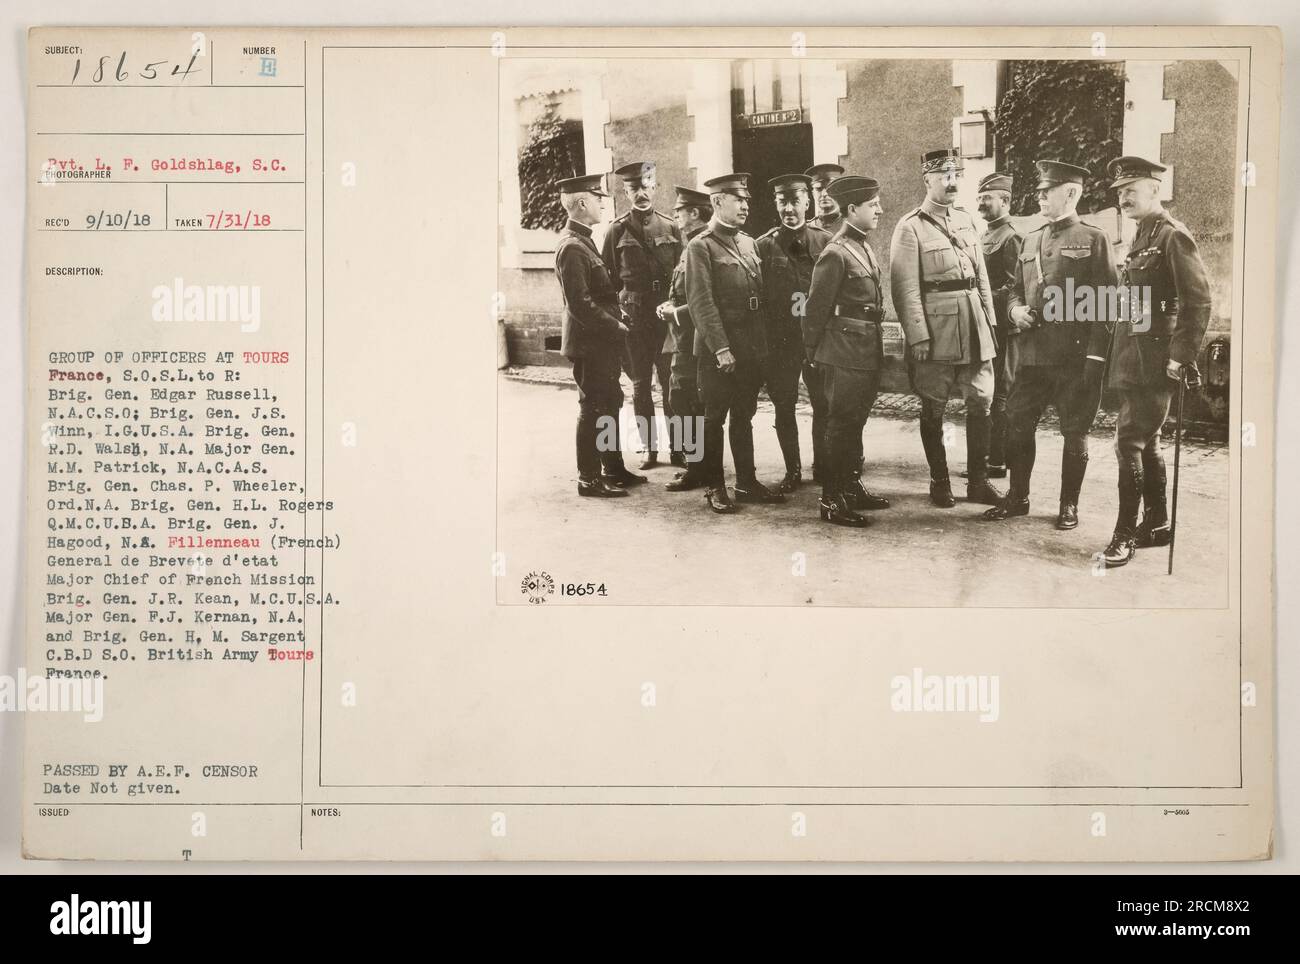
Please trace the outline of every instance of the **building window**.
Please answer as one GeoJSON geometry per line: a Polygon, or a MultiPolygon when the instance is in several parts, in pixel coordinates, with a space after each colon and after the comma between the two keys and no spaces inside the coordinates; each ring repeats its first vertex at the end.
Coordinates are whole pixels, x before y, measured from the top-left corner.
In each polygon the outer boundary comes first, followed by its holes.
{"type": "Polygon", "coordinates": [[[518,166],[518,180],[520,191],[520,228],[531,229],[558,231],[563,228],[566,219],[554,187],[556,180],[586,174],[580,93],[575,90],[550,92],[521,98],[518,103],[520,127],[518,166]]]}

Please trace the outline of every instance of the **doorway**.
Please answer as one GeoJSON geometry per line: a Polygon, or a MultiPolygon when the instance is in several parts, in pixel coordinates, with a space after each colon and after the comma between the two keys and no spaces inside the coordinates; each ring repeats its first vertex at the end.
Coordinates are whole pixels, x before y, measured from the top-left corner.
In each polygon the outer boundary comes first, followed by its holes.
{"type": "Polygon", "coordinates": [[[801,173],[813,164],[813,136],[810,122],[756,127],[746,125],[744,117],[736,117],[733,126],[733,155],[735,171],[750,173],[749,187],[752,195],[749,217],[743,231],[756,238],[778,224],[779,220],[768,180],[782,174],[801,173]]]}

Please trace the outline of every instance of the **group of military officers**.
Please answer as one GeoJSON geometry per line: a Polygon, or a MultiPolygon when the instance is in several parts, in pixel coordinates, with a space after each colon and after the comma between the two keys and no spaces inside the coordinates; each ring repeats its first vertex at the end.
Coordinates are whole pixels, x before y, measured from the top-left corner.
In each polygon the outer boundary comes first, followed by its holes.
{"type": "MultiPolygon", "coordinates": [[[[863,433],[885,363],[884,280],[868,238],[883,214],[878,181],[827,163],[768,181],[780,224],[755,240],[743,231],[752,199],[746,173],[706,180],[707,193],[677,186],[673,219],[655,210],[655,164],[637,161],[617,168],[631,209],[612,223],[598,251],[590,228],[603,219],[603,174],[564,179],[556,185],[568,219],[555,255],[565,305],[562,352],[571,360],[579,394],[577,434],[578,494],[617,498],[648,479],[626,468],[617,434],[621,369],[629,373],[645,471],[661,463],[651,385],[657,375],[670,437],[668,462],[683,469],[665,487],[673,492],[704,488],[706,505],[717,514],[734,513],[738,503],[780,504],[804,479],[795,411],[802,376],[813,408],[811,478],[821,484],[820,519],[851,528],[869,525],[861,511],[887,509],[890,502],[862,485],[863,433]],[[752,425],[759,391],[767,388],[786,475],[771,489],[756,478],[752,425]],[[688,462],[681,427],[703,417],[702,458],[688,462]],[[729,437],[735,476],[734,501],[723,479],[724,434],[729,437]]],[[[958,151],[940,148],[920,159],[926,198],[897,222],[890,248],[889,282],[913,388],[921,400],[920,437],[930,473],[929,498],[940,509],[955,506],[944,439],[944,413],[950,396],[960,391],[966,410],[966,496],[990,523],[1028,514],[1037,427],[1047,405],[1054,404],[1064,442],[1057,528],[1074,529],[1088,458],[1088,437],[1106,383],[1118,394],[1119,515],[1103,560],[1108,567],[1124,566],[1141,546],[1166,545],[1171,537],[1160,435],[1175,388],[1192,373],[1211,310],[1209,281],[1190,231],[1167,214],[1159,199],[1162,164],[1129,155],[1107,167],[1122,213],[1138,224],[1123,270],[1124,289],[1142,286],[1150,292],[1148,315],[1109,317],[1097,311],[1076,322],[1068,304],[1047,305],[1064,291],[1092,289],[1101,306],[1121,282],[1106,233],[1081,221],[1076,211],[1088,170],[1059,160],[1038,161],[1037,199],[1046,224],[1023,237],[1009,220],[1012,177],[997,172],[981,180],[977,200],[985,231],[955,202],[963,166],[958,151]],[[1010,476],[1005,494],[988,480],[1010,476]]]]}

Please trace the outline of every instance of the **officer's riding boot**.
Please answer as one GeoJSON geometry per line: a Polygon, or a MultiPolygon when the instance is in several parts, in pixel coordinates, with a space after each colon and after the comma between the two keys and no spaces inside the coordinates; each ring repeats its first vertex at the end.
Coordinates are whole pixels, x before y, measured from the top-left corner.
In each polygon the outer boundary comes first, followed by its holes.
{"type": "Polygon", "coordinates": [[[1143,498],[1143,519],[1136,529],[1135,540],[1137,548],[1167,546],[1172,534],[1168,520],[1166,502],[1166,471],[1163,457],[1153,441],[1142,453],[1144,481],[1143,498]]]}
{"type": "Polygon", "coordinates": [[[1007,419],[1004,402],[1000,404],[995,400],[993,408],[990,413],[990,438],[988,454],[988,478],[1000,479],[1007,477],[1006,447],[1007,419]]]}
{"type": "Polygon", "coordinates": [[[705,496],[706,503],[713,512],[720,514],[730,514],[737,511],[737,507],[732,500],[724,481],[708,486],[705,496]]]}
{"type": "Polygon", "coordinates": [[[769,489],[755,478],[751,477],[746,479],[737,478],[735,488],[735,495],[736,501],[742,503],[773,504],[783,503],[786,497],[780,492],[769,489]]]}
{"type": "Polygon", "coordinates": [[[665,484],[665,489],[672,492],[693,490],[704,484],[698,464],[692,465],[687,463],[687,468],[672,480],[665,484]]]}
{"type": "Polygon", "coordinates": [[[667,415],[670,438],[670,463],[674,468],[689,469],[689,465],[685,456],[683,442],[683,431],[682,422],[690,415],[674,411],[675,419],[667,415]]]}
{"type": "Polygon", "coordinates": [[[735,499],[736,503],[747,503],[774,504],[784,502],[785,496],[778,491],[772,491],[757,480],[755,472],[753,437],[751,423],[736,418],[733,413],[728,429],[736,472],[735,499]]]}
{"type": "Polygon", "coordinates": [[[929,498],[936,507],[947,508],[955,507],[955,500],[952,494],[943,439],[943,407],[934,404],[927,399],[923,399],[920,423],[920,433],[930,472],[929,498]]]}
{"type": "Polygon", "coordinates": [[[1108,568],[1116,568],[1126,565],[1134,557],[1136,549],[1135,536],[1138,509],[1143,495],[1143,473],[1140,461],[1127,461],[1121,457],[1119,464],[1118,493],[1119,497],[1119,507],[1115,529],[1111,541],[1102,553],[1103,564],[1108,568]]]}
{"type": "Polygon", "coordinates": [[[985,511],[980,518],[985,521],[1001,521],[1015,517],[1024,516],[1029,513],[1030,505],[1028,495],[1029,479],[1032,466],[1031,456],[1027,458],[1024,440],[1009,432],[1006,444],[1006,455],[1010,477],[1010,486],[1006,495],[998,505],[985,511]]]}
{"type": "Polygon", "coordinates": [[[819,512],[821,520],[848,527],[864,527],[869,524],[869,520],[855,513],[848,498],[843,491],[843,483],[844,473],[828,455],[823,455],[821,471],[823,479],[821,496],[819,500],[819,512]]]}
{"type": "Polygon", "coordinates": [[[1060,530],[1072,530],[1078,526],[1078,500],[1088,461],[1088,452],[1071,451],[1068,447],[1062,455],[1060,505],[1056,528],[1060,530]]]}
{"type": "Polygon", "coordinates": [[[604,413],[612,417],[614,428],[614,437],[612,441],[612,450],[602,453],[603,480],[609,485],[622,489],[648,482],[647,477],[633,473],[626,468],[623,457],[621,445],[622,439],[618,426],[618,411],[610,413],[604,413]]]}
{"type": "Polygon", "coordinates": [[[825,416],[819,417],[814,413],[812,434],[813,440],[813,461],[811,467],[811,475],[814,482],[823,483],[823,475],[826,469],[830,464],[828,450],[825,435],[825,416]]]}
{"type": "Polygon", "coordinates": [[[850,470],[844,477],[840,490],[844,496],[850,508],[858,510],[882,510],[890,507],[890,503],[886,498],[866,490],[857,472],[850,470]]]}
{"type": "Polygon", "coordinates": [[[591,413],[580,413],[577,423],[575,436],[579,475],[577,488],[579,496],[604,498],[625,496],[629,494],[623,489],[607,483],[601,478],[601,465],[596,442],[598,436],[595,415],[591,413]]]}
{"type": "Polygon", "coordinates": [[[995,506],[1000,505],[1005,496],[988,482],[988,455],[990,440],[990,416],[984,412],[969,411],[967,415],[966,430],[968,480],[967,485],[967,501],[974,503],[995,506]]]}

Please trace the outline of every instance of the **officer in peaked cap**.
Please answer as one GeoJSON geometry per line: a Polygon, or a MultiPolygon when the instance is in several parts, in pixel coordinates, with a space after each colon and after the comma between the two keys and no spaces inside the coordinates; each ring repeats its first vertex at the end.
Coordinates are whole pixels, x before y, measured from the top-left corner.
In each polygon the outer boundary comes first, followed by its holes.
{"type": "Polygon", "coordinates": [[[736,508],[725,488],[722,453],[724,426],[730,416],[729,434],[736,477],[736,502],[774,503],[784,501],[784,495],[769,490],[756,479],[752,427],[766,356],[762,265],[753,240],[740,229],[748,217],[750,198],[747,174],[734,173],[707,180],[713,214],[708,227],[688,243],[686,259],[686,289],[689,311],[696,328],[695,349],[698,360],[698,386],[705,409],[704,460],[707,505],[717,513],[732,513],[736,508]]]}
{"type": "Polygon", "coordinates": [[[1005,450],[1006,438],[1006,405],[1014,370],[1013,343],[1009,335],[1010,325],[1007,315],[1007,302],[1024,237],[1010,221],[1010,199],[1013,182],[1012,175],[996,171],[980,180],[977,195],[977,212],[987,223],[981,239],[981,247],[989,279],[997,321],[995,332],[998,354],[994,362],[994,392],[990,411],[989,478],[1003,478],[1007,475],[1005,450]]]}
{"type": "Polygon", "coordinates": [[[955,205],[963,166],[958,150],[946,148],[923,153],[920,167],[927,194],[922,204],[905,215],[896,225],[891,244],[891,298],[907,339],[913,388],[922,399],[920,434],[930,471],[930,501],[941,509],[954,507],[943,435],[944,412],[950,393],[959,388],[966,401],[967,500],[974,503],[997,504],[1002,496],[987,480],[987,465],[990,435],[989,413],[995,384],[992,364],[997,352],[995,334],[996,314],[974,217],[955,205]]]}
{"type": "MultiPolygon", "coordinates": [[[[665,417],[671,421],[673,412],[670,378],[671,355],[662,351],[667,326],[656,310],[667,295],[671,274],[681,254],[681,236],[673,220],[655,210],[656,174],[654,162],[635,160],[616,169],[631,209],[614,221],[607,232],[601,252],[619,290],[620,305],[629,330],[623,364],[633,384],[633,405],[644,454],[641,469],[652,468],[660,462],[651,379],[658,375],[665,417]]],[[[671,462],[685,466],[681,452],[673,452],[671,462]]]]}
{"type": "Polygon", "coordinates": [[[763,270],[768,358],[765,375],[766,388],[775,410],[775,428],[787,471],[779,487],[784,492],[793,491],[803,479],[796,413],[799,377],[803,374],[813,406],[813,476],[824,468],[825,406],[816,369],[804,360],[801,321],[812,278],[814,263],[831,234],[806,222],[812,184],[808,175],[794,173],[777,176],[768,182],[781,223],[755,240],[763,270]]]}
{"type": "Polygon", "coordinates": [[[1161,430],[1169,409],[1173,391],[1181,380],[1196,386],[1196,361],[1212,311],[1211,286],[1195,240],[1188,228],[1167,213],[1160,201],[1161,180],[1167,169],[1157,162],[1128,155],[1112,161],[1107,168],[1123,214],[1136,222],[1136,231],[1123,266],[1123,285],[1127,291],[1150,291],[1145,314],[1130,313],[1116,322],[1112,341],[1108,386],[1117,392],[1120,404],[1115,443],[1119,469],[1119,511],[1112,539],[1102,554],[1107,567],[1124,566],[1140,547],[1166,545],[1172,537],[1166,507],[1166,470],[1161,448],[1161,430]],[[1143,506],[1142,521],[1137,524],[1138,502],[1143,506]]]}
{"type": "Polygon", "coordinates": [[[1036,160],[1039,176],[1037,194],[1040,211],[1048,221],[1026,237],[1017,265],[1014,285],[1008,297],[1008,314],[1016,343],[1016,371],[1007,405],[1010,488],[1004,501],[984,514],[984,520],[995,521],[1029,514],[1030,478],[1035,461],[1037,425],[1048,403],[1056,408],[1063,446],[1057,528],[1070,531],[1078,526],[1078,502],[1088,463],[1088,434],[1099,408],[1109,336],[1104,311],[1118,280],[1110,242],[1104,230],[1081,222],[1076,211],[1088,170],[1059,160],[1036,160]],[[1090,291],[1099,310],[1076,309],[1077,297],[1090,291]]]}
{"type": "Polygon", "coordinates": [[[609,196],[602,190],[602,175],[592,174],[559,180],[555,186],[568,219],[556,249],[555,273],[561,287],[564,310],[562,353],[572,361],[572,373],[578,388],[579,412],[576,435],[579,496],[596,497],[625,496],[628,476],[617,441],[618,413],[624,399],[619,382],[619,367],[626,327],[621,320],[615,288],[593,242],[591,226],[603,219],[602,198],[609,196]],[[603,431],[607,437],[611,428],[616,441],[611,450],[599,451],[597,442],[603,431]]]}
{"type": "Polygon", "coordinates": [[[810,178],[813,198],[813,203],[816,214],[810,223],[833,234],[837,232],[842,222],[842,215],[833,197],[828,194],[826,190],[831,181],[845,173],[845,169],[837,163],[824,163],[813,165],[803,173],[810,178]]]}
{"type": "Polygon", "coordinates": [[[866,235],[877,227],[882,211],[877,180],[848,174],[833,181],[828,189],[845,217],[840,230],[824,248],[815,265],[802,328],[804,351],[819,373],[827,404],[826,463],[822,470],[822,495],[819,505],[822,520],[857,528],[868,525],[866,517],[857,515],[855,509],[883,509],[889,506],[887,499],[865,491],[858,478],[858,467],[862,460],[864,426],[876,396],[883,363],[881,324],[883,317],[883,287],[881,270],[866,235]]]}
{"type": "Polygon", "coordinates": [[[701,428],[704,411],[698,395],[697,380],[697,360],[694,353],[695,328],[691,320],[685,285],[686,261],[686,245],[707,227],[712,211],[709,194],[678,186],[673,216],[684,240],[683,252],[670,278],[669,297],[658,308],[659,317],[668,323],[664,350],[672,353],[670,381],[674,420],[669,423],[674,433],[673,452],[682,452],[686,468],[664,487],[670,491],[688,491],[704,484],[702,465],[700,460],[701,428]]]}

